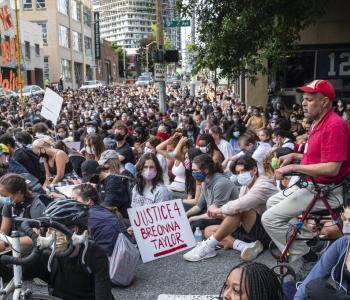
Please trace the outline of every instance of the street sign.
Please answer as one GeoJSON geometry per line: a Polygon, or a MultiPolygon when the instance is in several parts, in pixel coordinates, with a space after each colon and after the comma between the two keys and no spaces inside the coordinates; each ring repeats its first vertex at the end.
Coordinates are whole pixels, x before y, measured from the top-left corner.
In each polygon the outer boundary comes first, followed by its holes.
{"type": "Polygon", "coordinates": [[[160,63],[155,63],[154,66],[154,81],[158,82],[161,81],[165,81],[166,75],[165,65],[160,63]]]}
{"type": "Polygon", "coordinates": [[[173,20],[169,21],[165,21],[164,23],[164,27],[166,28],[179,27],[186,27],[191,26],[191,21],[189,20],[173,20]]]}

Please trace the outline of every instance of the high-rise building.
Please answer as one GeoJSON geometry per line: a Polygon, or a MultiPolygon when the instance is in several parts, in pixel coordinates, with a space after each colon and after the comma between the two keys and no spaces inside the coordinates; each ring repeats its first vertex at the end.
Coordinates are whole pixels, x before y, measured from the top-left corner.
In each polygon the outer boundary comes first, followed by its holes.
{"type": "Polygon", "coordinates": [[[86,80],[95,78],[95,63],[93,47],[93,29],[92,4],[92,0],[19,0],[20,20],[26,20],[37,24],[42,27],[42,36],[44,55],[44,77],[49,79],[51,83],[58,82],[62,76],[65,88],[69,87],[74,88],[79,87],[80,83],[86,80]]]}
{"type": "MultiPolygon", "coordinates": [[[[100,11],[100,19],[101,37],[112,42],[116,42],[120,46],[124,48],[129,52],[128,49],[138,48],[141,40],[148,37],[151,33],[151,24],[156,22],[155,0],[94,0],[94,10],[100,11]]],[[[175,17],[175,0],[163,0],[163,16],[164,20],[173,20],[175,17]]],[[[164,29],[172,44],[173,48],[178,48],[180,44],[180,30],[177,28],[171,28],[167,29],[164,29]]]]}

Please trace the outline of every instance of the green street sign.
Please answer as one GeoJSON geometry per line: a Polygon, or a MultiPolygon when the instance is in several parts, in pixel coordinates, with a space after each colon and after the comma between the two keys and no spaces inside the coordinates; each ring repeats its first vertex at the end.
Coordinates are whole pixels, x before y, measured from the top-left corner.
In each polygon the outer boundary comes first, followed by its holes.
{"type": "Polygon", "coordinates": [[[191,26],[191,21],[189,20],[173,20],[171,21],[165,21],[164,26],[165,28],[182,27],[186,27],[191,26]]]}

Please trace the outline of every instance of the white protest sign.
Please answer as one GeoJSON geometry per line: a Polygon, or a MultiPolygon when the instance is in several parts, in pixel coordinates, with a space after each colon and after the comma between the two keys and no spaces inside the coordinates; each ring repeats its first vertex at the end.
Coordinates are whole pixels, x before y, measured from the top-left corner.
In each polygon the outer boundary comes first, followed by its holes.
{"type": "Polygon", "coordinates": [[[78,185],[69,185],[65,186],[55,187],[55,191],[56,190],[60,193],[69,198],[73,197],[72,196],[72,192],[74,188],[75,187],[78,185]]]}
{"type": "Polygon", "coordinates": [[[139,249],[144,263],[163,257],[171,255],[183,250],[193,247],[195,243],[194,237],[187,217],[181,199],[169,201],[128,209],[128,212],[130,220],[139,249]]]}
{"type": "Polygon", "coordinates": [[[57,121],[60,113],[63,102],[63,98],[61,97],[56,93],[47,87],[45,93],[44,98],[42,104],[41,116],[48,120],[52,121],[53,125],[57,125],[57,121]]]}

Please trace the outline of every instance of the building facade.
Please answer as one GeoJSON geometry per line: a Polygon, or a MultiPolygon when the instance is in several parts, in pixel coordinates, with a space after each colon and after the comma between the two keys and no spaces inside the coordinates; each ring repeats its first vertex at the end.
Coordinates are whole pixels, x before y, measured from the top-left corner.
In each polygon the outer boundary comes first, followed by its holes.
{"type": "MultiPolygon", "coordinates": [[[[124,48],[129,52],[133,49],[138,48],[141,40],[148,37],[151,33],[151,24],[156,22],[155,0],[94,0],[94,10],[100,11],[101,33],[101,37],[107,39],[108,41],[115,42],[120,46],[124,48]]],[[[164,21],[175,19],[175,0],[165,0],[163,3],[163,15],[164,21]]],[[[179,28],[166,28],[165,32],[175,50],[178,49],[181,41],[179,28]]]]}
{"type": "Polygon", "coordinates": [[[106,40],[102,40],[101,45],[101,59],[96,59],[97,68],[96,73],[96,79],[105,82],[106,84],[110,84],[118,82],[119,78],[119,73],[118,56],[114,49],[111,47],[111,43],[106,40]]]}
{"type": "Polygon", "coordinates": [[[95,79],[95,65],[93,41],[94,34],[93,29],[92,4],[92,0],[20,0],[20,20],[26,20],[37,24],[42,27],[42,38],[44,57],[44,78],[49,79],[50,83],[56,83],[62,77],[64,84],[64,88],[78,88],[83,81],[91,79],[95,79]]]}
{"type": "Polygon", "coordinates": [[[249,105],[261,105],[265,106],[268,100],[268,89],[272,87],[287,107],[291,107],[293,103],[300,101],[300,95],[296,91],[296,87],[315,79],[327,79],[333,84],[336,90],[337,98],[350,102],[350,36],[349,32],[350,24],[350,2],[346,0],[334,0],[328,2],[324,16],[317,18],[317,21],[302,32],[298,50],[296,50],[286,64],[279,69],[278,72],[266,76],[260,75],[254,85],[247,80],[241,80],[241,98],[249,105]]]}

